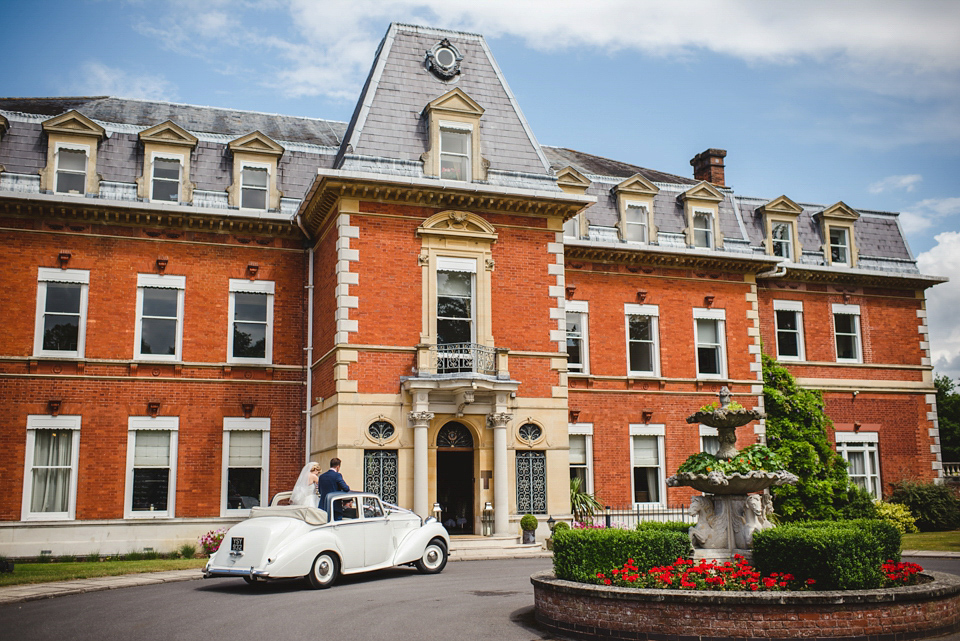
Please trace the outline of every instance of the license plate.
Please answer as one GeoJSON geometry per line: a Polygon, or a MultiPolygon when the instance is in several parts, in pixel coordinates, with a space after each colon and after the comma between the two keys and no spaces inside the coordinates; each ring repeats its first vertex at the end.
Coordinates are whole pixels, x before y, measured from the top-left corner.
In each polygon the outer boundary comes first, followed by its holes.
{"type": "Polygon", "coordinates": [[[234,552],[242,552],[244,548],[244,541],[243,537],[231,537],[231,545],[230,549],[234,552]]]}

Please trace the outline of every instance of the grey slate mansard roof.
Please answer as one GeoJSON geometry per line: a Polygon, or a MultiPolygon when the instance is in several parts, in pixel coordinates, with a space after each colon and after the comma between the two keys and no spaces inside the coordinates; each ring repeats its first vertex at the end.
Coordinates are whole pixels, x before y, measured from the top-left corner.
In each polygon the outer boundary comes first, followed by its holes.
{"type": "MultiPolygon", "coordinates": [[[[231,166],[224,147],[232,140],[257,130],[285,147],[279,168],[280,188],[288,198],[303,198],[314,182],[319,167],[407,176],[424,181],[420,157],[429,144],[425,106],[458,86],[485,110],[480,122],[481,155],[490,162],[489,183],[560,192],[555,181],[555,172],[569,165],[592,180],[586,194],[598,199],[585,213],[590,226],[613,228],[619,219],[613,186],[638,173],[660,188],[654,202],[654,221],[668,246],[676,242],[686,225],[678,196],[700,181],[565,148],[539,145],[482,36],[392,23],[379,47],[350,122],[102,96],[46,98],[0,98],[0,113],[6,114],[11,124],[0,145],[0,163],[7,172],[34,175],[47,163],[41,125],[44,120],[74,109],[105,127],[107,134],[98,153],[98,171],[106,181],[133,183],[143,171],[138,132],[169,120],[199,137],[190,175],[199,190],[224,191],[230,182],[231,166]],[[461,73],[448,80],[437,78],[426,66],[426,52],[446,37],[462,54],[461,73]]],[[[888,262],[865,268],[917,273],[917,268],[894,213],[861,211],[855,226],[855,238],[861,257],[888,262]]],[[[738,196],[729,188],[719,188],[725,199],[719,204],[720,230],[729,242],[724,250],[762,254],[766,233],[758,207],[771,200],[738,196]]],[[[826,206],[804,204],[797,225],[804,252],[803,263],[822,264],[822,234],[814,216],[826,206]]]]}

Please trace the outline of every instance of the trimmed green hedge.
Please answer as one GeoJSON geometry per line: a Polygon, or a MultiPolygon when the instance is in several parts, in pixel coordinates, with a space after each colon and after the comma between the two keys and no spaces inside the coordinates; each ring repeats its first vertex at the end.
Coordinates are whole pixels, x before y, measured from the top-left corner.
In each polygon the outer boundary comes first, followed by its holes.
{"type": "Polygon", "coordinates": [[[686,523],[679,521],[667,521],[663,522],[655,521],[640,521],[637,525],[636,530],[652,530],[678,532],[687,534],[690,528],[694,524],[686,523]]]}
{"type": "Polygon", "coordinates": [[[880,538],[875,534],[879,529],[858,521],[792,524],[755,532],[753,539],[753,566],[765,575],[775,572],[792,574],[800,580],[815,579],[814,589],[825,590],[872,589],[882,587],[884,578],[880,565],[886,560],[880,538]]]}
{"type": "Polygon", "coordinates": [[[596,583],[598,572],[608,573],[613,568],[622,566],[628,559],[633,559],[637,567],[642,570],[672,563],[678,558],[691,558],[692,550],[688,536],[684,533],[659,529],[624,530],[620,529],[572,529],[555,531],[553,536],[554,572],[558,578],[573,581],[596,583]]]}
{"type": "Polygon", "coordinates": [[[898,529],[891,522],[880,519],[854,519],[852,520],[830,521],[811,521],[799,522],[792,524],[798,527],[821,529],[826,528],[850,528],[862,530],[875,537],[880,546],[881,554],[884,561],[890,560],[899,561],[901,557],[901,535],[898,529]]]}

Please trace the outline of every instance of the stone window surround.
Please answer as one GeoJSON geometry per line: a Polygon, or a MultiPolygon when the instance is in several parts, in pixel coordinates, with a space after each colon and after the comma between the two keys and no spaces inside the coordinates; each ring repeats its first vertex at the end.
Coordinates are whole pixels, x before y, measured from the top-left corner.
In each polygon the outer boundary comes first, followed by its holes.
{"type": "Polygon", "coordinates": [[[665,469],[665,424],[629,424],[630,473],[631,493],[631,501],[636,505],[663,504],[666,498],[665,469]],[[641,503],[635,502],[636,492],[634,485],[635,454],[633,441],[634,437],[645,437],[656,437],[658,454],[658,473],[657,477],[658,487],[658,500],[641,503]]]}
{"type": "Polygon", "coordinates": [[[820,229],[823,239],[824,262],[828,265],[833,265],[830,239],[830,228],[842,228],[846,230],[848,254],[848,260],[844,263],[835,263],[839,266],[850,267],[856,267],[859,257],[855,239],[855,224],[860,214],[841,201],[815,214],[815,219],[819,219],[820,229]]]}
{"type": "Polygon", "coordinates": [[[28,415],[26,426],[26,448],[24,458],[24,468],[21,521],[49,521],[76,520],[76,495],[78,476],[78,465],[79,443],[81,428],[81,415],[28,415]],[[46,513],[31,513],[34,449],[37,430],[72,430],[70,493],[68,500],[68,508],[66,512],[46,513]]]}
{"type": "Polygon", "coordinates": [[[725,333],[725,309],[693,308],[694,351],[694,356],[697,369],[697,379],[727,379],[727,361],[725,333]],[[697,326],[697,320],[715,320],[719,344],[719,352],[718,357],[720,369],[720,373],[700,373],[699,368],[699,360],[698,353],[700,342],[697,326]]]}
{"type": "Polygon", "coordinates": [[[230,142],[227,147],[232,154],[232,183],[227,189],[229,206],[248,211],[277,211],[280,207],[280,200],[284,195],[278,188],[278,171],[279,161],[284,151],[283,147],[258,131],[255,131],[230,142]],[[265,209],[242,208],[242,181],[243,169],[248,166],[254,168],[267,170],[268,176],[265,209]]]}
{"type": "Polygon", "coordinates": [[[269,455],[271,419],[267,417],[223,417],[223,424],[222,467],[221,474],[221,516],[244,516],[249,513],[249,509],[228,509],[229,443],[233,431],[258,431],[262,435],[261,458],[261,484],[260,488],[261,505],[266,505],[269,498],[269,455]]]}
{"type": "Polygon", "coordinates": [[[178,439],[179,417],[175,416],[129,416],[128,421],[128,432],[125,489],[124,498],[124,519],[140,519],[173,518],[175,514],[178,439]],[[169,457],[168,468],[170,472],[168,479],[168,492],[167,511],[136,511],[132,509],[133,494],[134,462],[136,439],[136,433],[149,430],[164,431],[169,432],[169,457]]]}
{"type": "Polygon", "coordinates": [[[85,339],[89,286],[89,270],[49,268],[39,267],[38,272],[38,286],[35,325],[34,356],[83,358],[85,353],[85,339]],[[48,282],[67,283],[80,285],[80,304],[78,324],[77,351],[55,351],[43,349],[44,327],[44,318],[46,310],[46,287],[48,282]]]}
{"type": "Polygon", "coordinates": [[[47,137],[47,157],[45,167],[39,172],[41,180],[40,188],[41,192],[55,192],[58,152],[60,148],[65,148],[85,151],[87,156],[85,189],[84,194],[77,194],[78,198],[88,194],[98,194],[100,178],[97,172],[97,154],[99,142],[105,137],[105,129],[77,111],[72,110],[42,122],[42,127],[47,137]]]}
{"type": "Polygon", "coordinates": [[[646,239],[643,244],[656,244],[658,228],[655,223],[654,212],[654,198],[660,189],[640,174],[636,174],[611,188],[617,199],[618,219],[617,225],[621,240],[627,242],[627,212],[630,207],[636,207],[645,209],[646,215],[646,239]]]}
{"type": "MultiPolygon", "coordinates": [[[[570,300],[565,302],[565,312],[577,314],[580,316],[581,334],[580,338],[581,344],[581,358],[580,369],[575,371],[575,373],[584,374],[590,374],[589,357],[589,332],[588,328],[589,310],[589,305],[588,301],[574,300],[570,300]]],[[[570,369],[568,364],[568,370],[570,369]]]]}
{"type": "Polygon", "coordinates": [[[446,127],[470,129],[470,181],[486,181],[489,162],[481,156],[481,146],[480,127],[484,109],[458,87],[425,105],[424,114],[427,119],[428,149],[421,155],[424,176],[441,177],[440,167],[441,161],[441,128],[446,127]]]}
{"type": "Polygon", "coordinates": [[[680,194],[677,198],[682,201],[686,225],[683,231],[685,238],[686,245],[691,248],[695,247],[694,236],[694,215],[698,213],[705,213],[710,217],[712,237],[709,249],[723,249],[723,235],[720,230],[719,217],[719,203],[725,198],[712,184],[702,182],[680,194]]]}
{"type": "Polygon", "coordinates": [[[777,350],[777,360],[786,361],[801,361],[805,360],[805,348],[803,318],[803,302],[790,300],[778,299],[773,300],[774,319],[777,350]],[[779,332],[781,331],[778,325],[776,311],[794,312],[797,316],[797,326],[798,356],[780,354],[779,343],[779,332]]]}
{"type": "Polygon", "coordinates": [[[625,303],[624,308],[626,348],[626,360],[628,376],[660,377],[660,370],[659,315],[659,305],[625,303]],[[649,371],[631,369],[630,354],[630,316],[647,316],[651,318],[652,326],[652,359],[653,369],[649,371]]]}
{"type": "Polygon", "coordinates": [[[760,206],[757,210],[763,217],[765,233],[764,245],[767,255],[774,256],[772,232],[775,224],[785,223],[790,226],[791,257],[783,259],[792,262],[798,262],[802,252],[802,247],[799,237],[797,221],[799,216],[803,211],[802,207],[787,197],[782,196],[760,206]]]}
{"type": "Polygon", "coordinates": [[[134,360],[143,361],[172,361],[177,362],[182,360],[182,341],[183,335],[185,276],[161,274],[137,274],[136,321],[134,344],[134,360]],[[144,288],[159,288],[174,289],[178,291],[177,327],[175,343],[175,354],[140,354],[143,313],[143,292],[144,288]]]}
{"type": "Polygon", "coordinates": [[[876,491],[882,488],[879,465],[879,459],[878,444],[879,440],[877,432],[862,431],[835,431],[836,451],[849,463],[848,455],[850,451],[859,451],[864,453],[865,471],[869,487],[868,491],[877,499],[881,498],[876,491]]]}
{"type": "Polygon", "coordinates": [[[834,336],[834,342],[836,362],[841,363],[863,363],[864,361],[861,315],[860,305],[842,304],[834,303],[831,308],[832,318],[832,328],[834,336]],[[840,358],[837,352],[837,344],[836,315],[851,315],[854,319],[854,327],[855,331],[854,336],[856,343],[857,357],[852,359],[844,358],[840,358]]]}
{"type": "Polygon", "coordinates": [[[568,426],[568,436],[584,436],[586,453],[586,461],[585,465],[586,469],[587,487],[580,489],[593,494],[594,482],[593,455],[593,423],[570,423],[568,426]]]}
{"type": "Polygon", "coordinates": [[[252,281],[245,279],[230,279],[229,288],[227,342],[227,362],[237,364],[272,364],[272,342],[274,326],[274,303],[275,285],[274,281],[258,280],[252,281]],[[261,294],[266,296],[265,356],[261,358],[236,357],[233,353],[233,344],[235,316],[235,293],[242,293],[261,294]]]}
{"type": "MultiPolygon", "coordinates": [[[[152,202],[153,160],[158,157],[164,159],[176,159],[180,161],[181,169],[178,203],[192,203],[195,183],[191,182],[191,157],[199,139],[169,120],[140,132],[138,137],[143,147],[144,161],[142,175],[137,178],[137,196],[143,200],[152,202]]],[[[159,202],[169,202],[173,205],[172,201],[155,201],[159,202]]]]}

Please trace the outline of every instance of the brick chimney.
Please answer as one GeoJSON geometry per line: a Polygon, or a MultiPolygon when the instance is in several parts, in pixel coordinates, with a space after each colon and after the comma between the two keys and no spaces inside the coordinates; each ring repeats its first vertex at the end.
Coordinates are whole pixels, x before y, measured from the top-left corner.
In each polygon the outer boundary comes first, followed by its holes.
{"type": "Polygon", "coordinates": [[[694,169],[694,178],[698,180],[703,180],[719,186],[725,186],[724,167],[724,158],[727,154],[726,150],[711,148],[695,156],[690,162],[694,169]]]}

